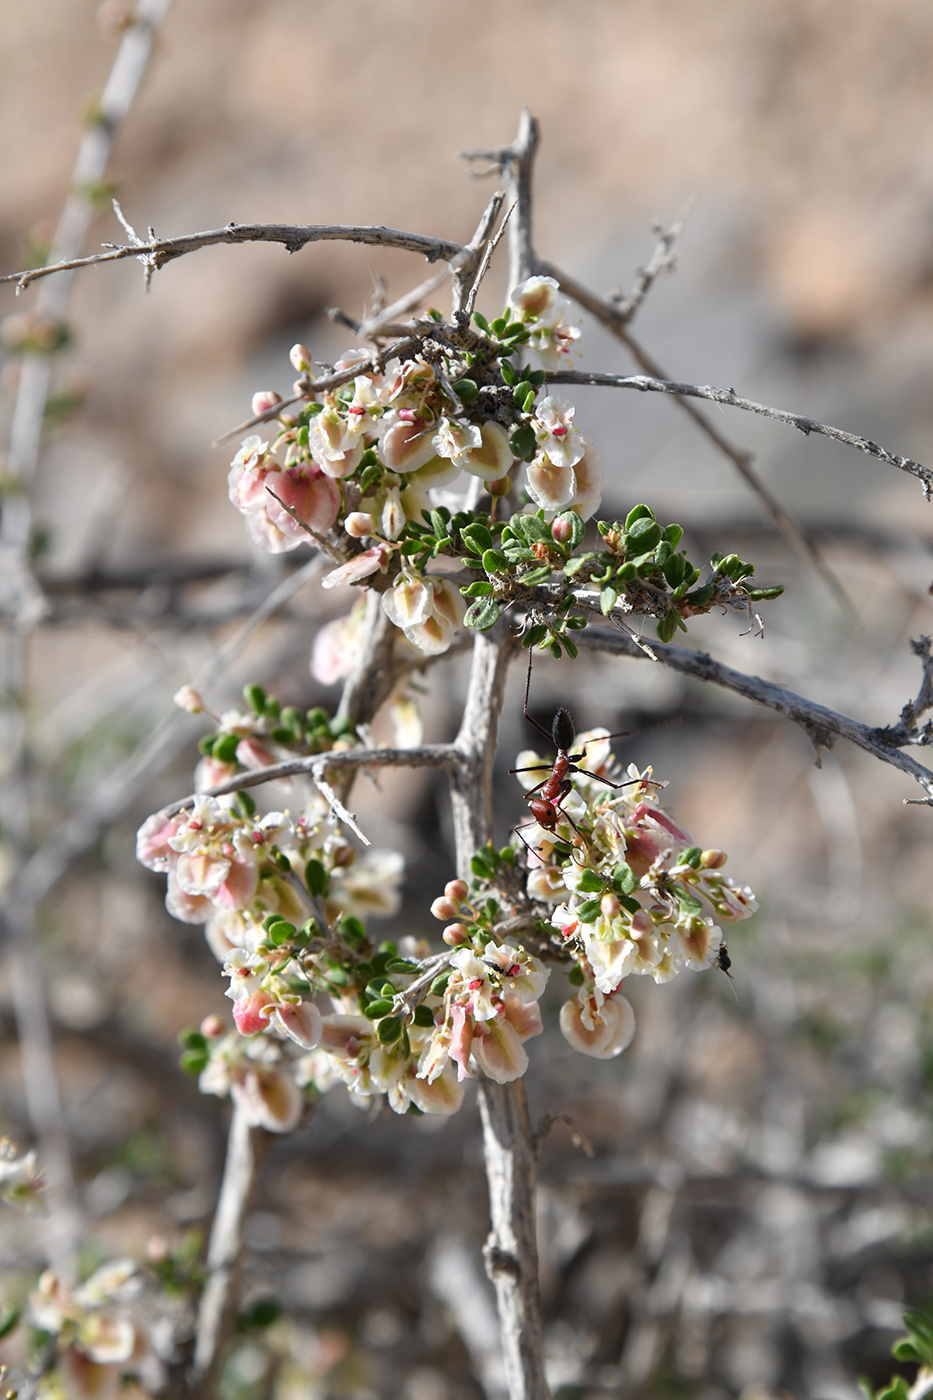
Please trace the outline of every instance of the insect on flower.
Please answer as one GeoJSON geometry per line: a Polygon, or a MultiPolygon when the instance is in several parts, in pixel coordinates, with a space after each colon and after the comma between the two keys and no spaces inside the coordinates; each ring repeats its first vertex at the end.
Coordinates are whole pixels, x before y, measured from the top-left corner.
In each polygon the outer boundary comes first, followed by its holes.
{"type": "MultiPolygon", "coordinates": [[[[571,774],[580,773],[614,790],[619,790],[641,779],[633,779],[620,783],[578,767],[585,757],[586,743],[580,753],[570,753],[577,736],[569,710],[562,706],[556,710],[549,733],[528,711],[532,666],[532,654],[529,648],[529,660],[524,701],[524,716],[558,751],[552,765],[538,764],[510,770],[511,774],[544,771],[548,774],[525,795],[534,820],[514,828],[528,849],[532,849],[520,832],[536,824],[546,831],[554,832],[560,819],[566,819],[574,829],[579,832],[577,825],[569,813],[563,810],[563,803],[573,789],[571,774]]],[[[628,731],[601,737],[599,741],[628,736],[628,731]]]]}

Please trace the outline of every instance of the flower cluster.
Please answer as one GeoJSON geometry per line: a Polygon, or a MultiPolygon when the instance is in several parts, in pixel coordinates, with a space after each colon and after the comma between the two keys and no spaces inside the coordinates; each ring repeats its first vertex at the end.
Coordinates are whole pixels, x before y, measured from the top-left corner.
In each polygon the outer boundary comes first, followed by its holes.
{"type": "Polygon", "coordinates": [[[71,1289],[51,1270],[42,1274],[28,1304],[30,1320],[35,1327],[57,1337],[57,1361],[53,1372],[37,1393],[45,1397],[108,1397],[118,1393],[124,1378],[137,1375],[150,1350],[137,1302],[143,1283],[138,1264],[129,1258],[103,1265],[81,1285],[71,1289]]]}
{"type": "MultiPolygon", "coordinates": [[[[324,579],[324,585],[377,583],[376,575],[389,575],[380,583],[386,614],[415,647],[432,655],[446,650],[464,616],[459,592],[435,573],[429,577],[408,526],[420,526],[460,478],[461,491],[472,477],[484,483],[492,497],[510,489],[512,469],[524,462],[524,487],[531,502],[552,513],[567,508],[586,519],[600,503],[601,469],[598,457],[573,424],[574,406],[550,395],[537,402],[545,371],[533,371],[516,359],[527,344],[549,365],[566,355],[579,330],[563,325],[567,304],[551,278],[531,278],[515,290],[504,315],[491,323],[477,314],[474,325],[447,326],[434,313],[423,322],[410,354],[386,359],[365,349],[346,350],[327,377],[331,386],[316,390],[308,348],[295,345],[290,358],[302,375],[294,390],[306,403],[298,412],[275,411],[281,400],[272,390],[256,394],[252,408],[276,426],[273,436],[248,435],[233,459],[228,479],[230,500],[244,514],[251,539],[269,552],[290,551],[311,535],[344,560],[324,579]]],[[[441,552],[454,554],[454,539],[446,538],[441,552]]]]}
{"type": "MultiPolygon", "coordinates": [[[[573,787],[554,802],[536,803],[536,818],[516,831],[528,858],[527,892],[530,900],[550,906],[549,921],[575,965],[569,979],[579,989],[561,1012],[561,1028],[568,1041],[583,1053],[606,1059],[623,1051],[634,1035],[634,1014],[619,989],[627,975],[642,974],[664,983],[685,969],[701,970],[714,965],[725,966],[723,934],[714,919],[729,923],[753,914],[758,906],[749,887],[720,873],[727,857],[721,850],[703,850],[671,818],[657,800],[661,784],[632,765],[626,778],[613,766],[606,730],[594,730],[576,741],[583,754],[575,765],[573,787]]],[[[519,755],[517,775],[527,790],[534,788],[541,770],[551,766],[529,750],[519,755]]]]}

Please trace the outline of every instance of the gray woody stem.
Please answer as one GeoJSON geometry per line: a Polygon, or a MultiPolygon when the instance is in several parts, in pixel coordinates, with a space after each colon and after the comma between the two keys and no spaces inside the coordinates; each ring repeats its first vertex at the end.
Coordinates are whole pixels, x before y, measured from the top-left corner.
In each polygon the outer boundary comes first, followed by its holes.
{"type": "Polygon", "coordinates": [[[229,1133],[224,1175],[208,1248],[207,1266],[209,1277],[200,1301],[192,1369],[196,1394],[206,1400],[214,1393],[222,1345],[231,1332],[237,1301],[237,1262],[242,1248],[244,1223],[260,1165],[269,1143],[269,1136],[262,1128],[251,1128],[243,1110],[235,1105],[229,1133]]]}
{"type": "MultiPolygon", "coordinates": [[[[529,1116],[523,1078],[504,1085],[481,1078],[479,1089],[490,1205],[491,1229],[484,1252],[487,1272],[496,1290],[506,1374],[511,1400],[547,1400],[549,1393],[544,1374],[542,1325],[535,1232],[536,1143],[529,1116]]],[[[479,634],[475,642],[469,686],[460,731],[453,747],[463,756],[450,782],[459,873],[462,878],[469,879],[471,855],[492,837],[492,767],[507,670],[513,646],[509,636],[479,634]]]]}

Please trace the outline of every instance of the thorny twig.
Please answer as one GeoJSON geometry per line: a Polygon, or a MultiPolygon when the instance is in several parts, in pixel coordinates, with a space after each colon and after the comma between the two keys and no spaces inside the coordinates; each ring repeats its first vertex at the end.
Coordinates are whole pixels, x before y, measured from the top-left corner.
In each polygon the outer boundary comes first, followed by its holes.
{"type": "Polygon", "coordinates": [[[929,500],[933,491],[933,471],[912,459],[890,453],[871,440],[793,412],[776,408],[740,397],[734,390],[661,380],[646,375],[618,376],[588,371],[557,371],[547,373],[548,383],[583,384],[699,398],[747,411],[788,424],[804,434],[816,433],[847,445],[916,477],[922,484],[925,497],[929,500]]]}
{"type": "MultiPolygon", "coordinates": [[[[888,731],[869,726],[761,678],[743,673],[714,660],[708,654],[654,641],[653,646],[661,663],[683,674],[723,687],[776,711],[803,727],[817,750],[832,747],[835,737],[845,738],[875,757],[912,777],[928,794],[925,799],[904,799],[933,806],[933,772],[903,753],[887,736],[888,731]]],[[[588,627],[576,637],[580,647],[643,659],[643,653],[628,635],[608,628],[588,627]]]]}
{"type": "Polygon", "coordinates": [[[658,242],[647,266],[638,268],[632,290],[627,296],[618,289],[610,294],[607,300],[621,324],[626,325],[631,322],[658,277],[665,273],[673,271],[676,265],[674,247],[685,226],[694,200],[689,200],[670,228],[666,230],[658,223],[652,228],[658,242]]]}

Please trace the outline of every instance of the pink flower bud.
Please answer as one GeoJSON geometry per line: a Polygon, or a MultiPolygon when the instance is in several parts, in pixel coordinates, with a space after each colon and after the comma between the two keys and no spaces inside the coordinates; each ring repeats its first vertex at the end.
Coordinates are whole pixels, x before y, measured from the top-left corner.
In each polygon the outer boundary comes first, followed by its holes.
{"type": "Polygon", "coordinates": [[[173,702],[176,706],[192,714],[198,714],[204,711],[204,705],[200,695],[191,685],[184,685],[174,695],[173,702]]]}
{"type": "Polygon", "coordinates": [[[208,1039],[215,1039],[224,1033],[225,1027],[224,1023],[220,1017],[214,1013],[205,1017],[202,1021],[199,1028],[202,1034],[208,1039]]]}
{"type": "Polygon", "coordinates": [[[269,411],[281,402],[281,397],[275,390],[267,390],[254,393],[251,403],[253,416],[259,416],[269,411]]]}
{"type": "Polygon", "coordinates": [[[165,1237],[161,1235],[153,1235],[146,1241],[145,1252],[148,1261],[155,1263],[161,1263],[169,1257],[169,1245],[165,1237]]]}
{"type": "Polygon", "coordinates": [[[710,849],[702,852],[700,859],[701,866],[705,869],[718,869],[723,867],[727,860],[727,854],[720,850],[710,849]]]}
{"type": "Polygon", "coordinates": [[[442,921],[455,918],[459,910],[459,901],[454,901],[444,896],[436,898],[431,906],[430,911],[434,917],[442,921]]]}
{"type": "Polygon", "coordinates": [[[353,538],[361,539],[373,535],[375,531],[375,522],[373,516],[367,512],[350,512],[344,522],[344,528],[347,534],[353,538]]]}
{"type": "Polygon", "coordinates": [[[612,919],[618,916],[621,909],[621,905],[617,896],[611,892],[606,892],[602,897],[600,903],[600,910],[602,915],[607,919],[612,919]]]}
{"type": "Polygon", "coordinates": [[[445,887],[445,893],[448,898],[452,900],[461,901],[465,899],[468,892],[467,886],[465,882],[459,879],[455,879],[447,883],[445,887]]]}
{"type": "Polygon", "coordinates": [[[467,930],[461,923],[452,923],[444,931],[442,935],[442,940],[450,946],[457,947],[467,942],[469,938],[467,930]]]}
{"type": "Polygon", "coordinates": [[[551,533],[554,540],[560,544],[565,544],[571,541],[573,531],[571,522],[565,518],[561,517],[554,520],[551,526],[551,533]]]}
{"type": "Polygon", "coordinates": [[[633,916],[631,926],[631,936],[635,939],[639,939],[644,937],[654,929],[653,921],[649,913],[644,910],[640,910],[633,916]]]}
{"type": "Polygon", "coordinates": [[[305,372],[309,370],[311,366],[311,352],[301,343],[296,343],[291,349],[289,353],[289,358],[292,365],[295,370],[301,372],[305,372]]]}

